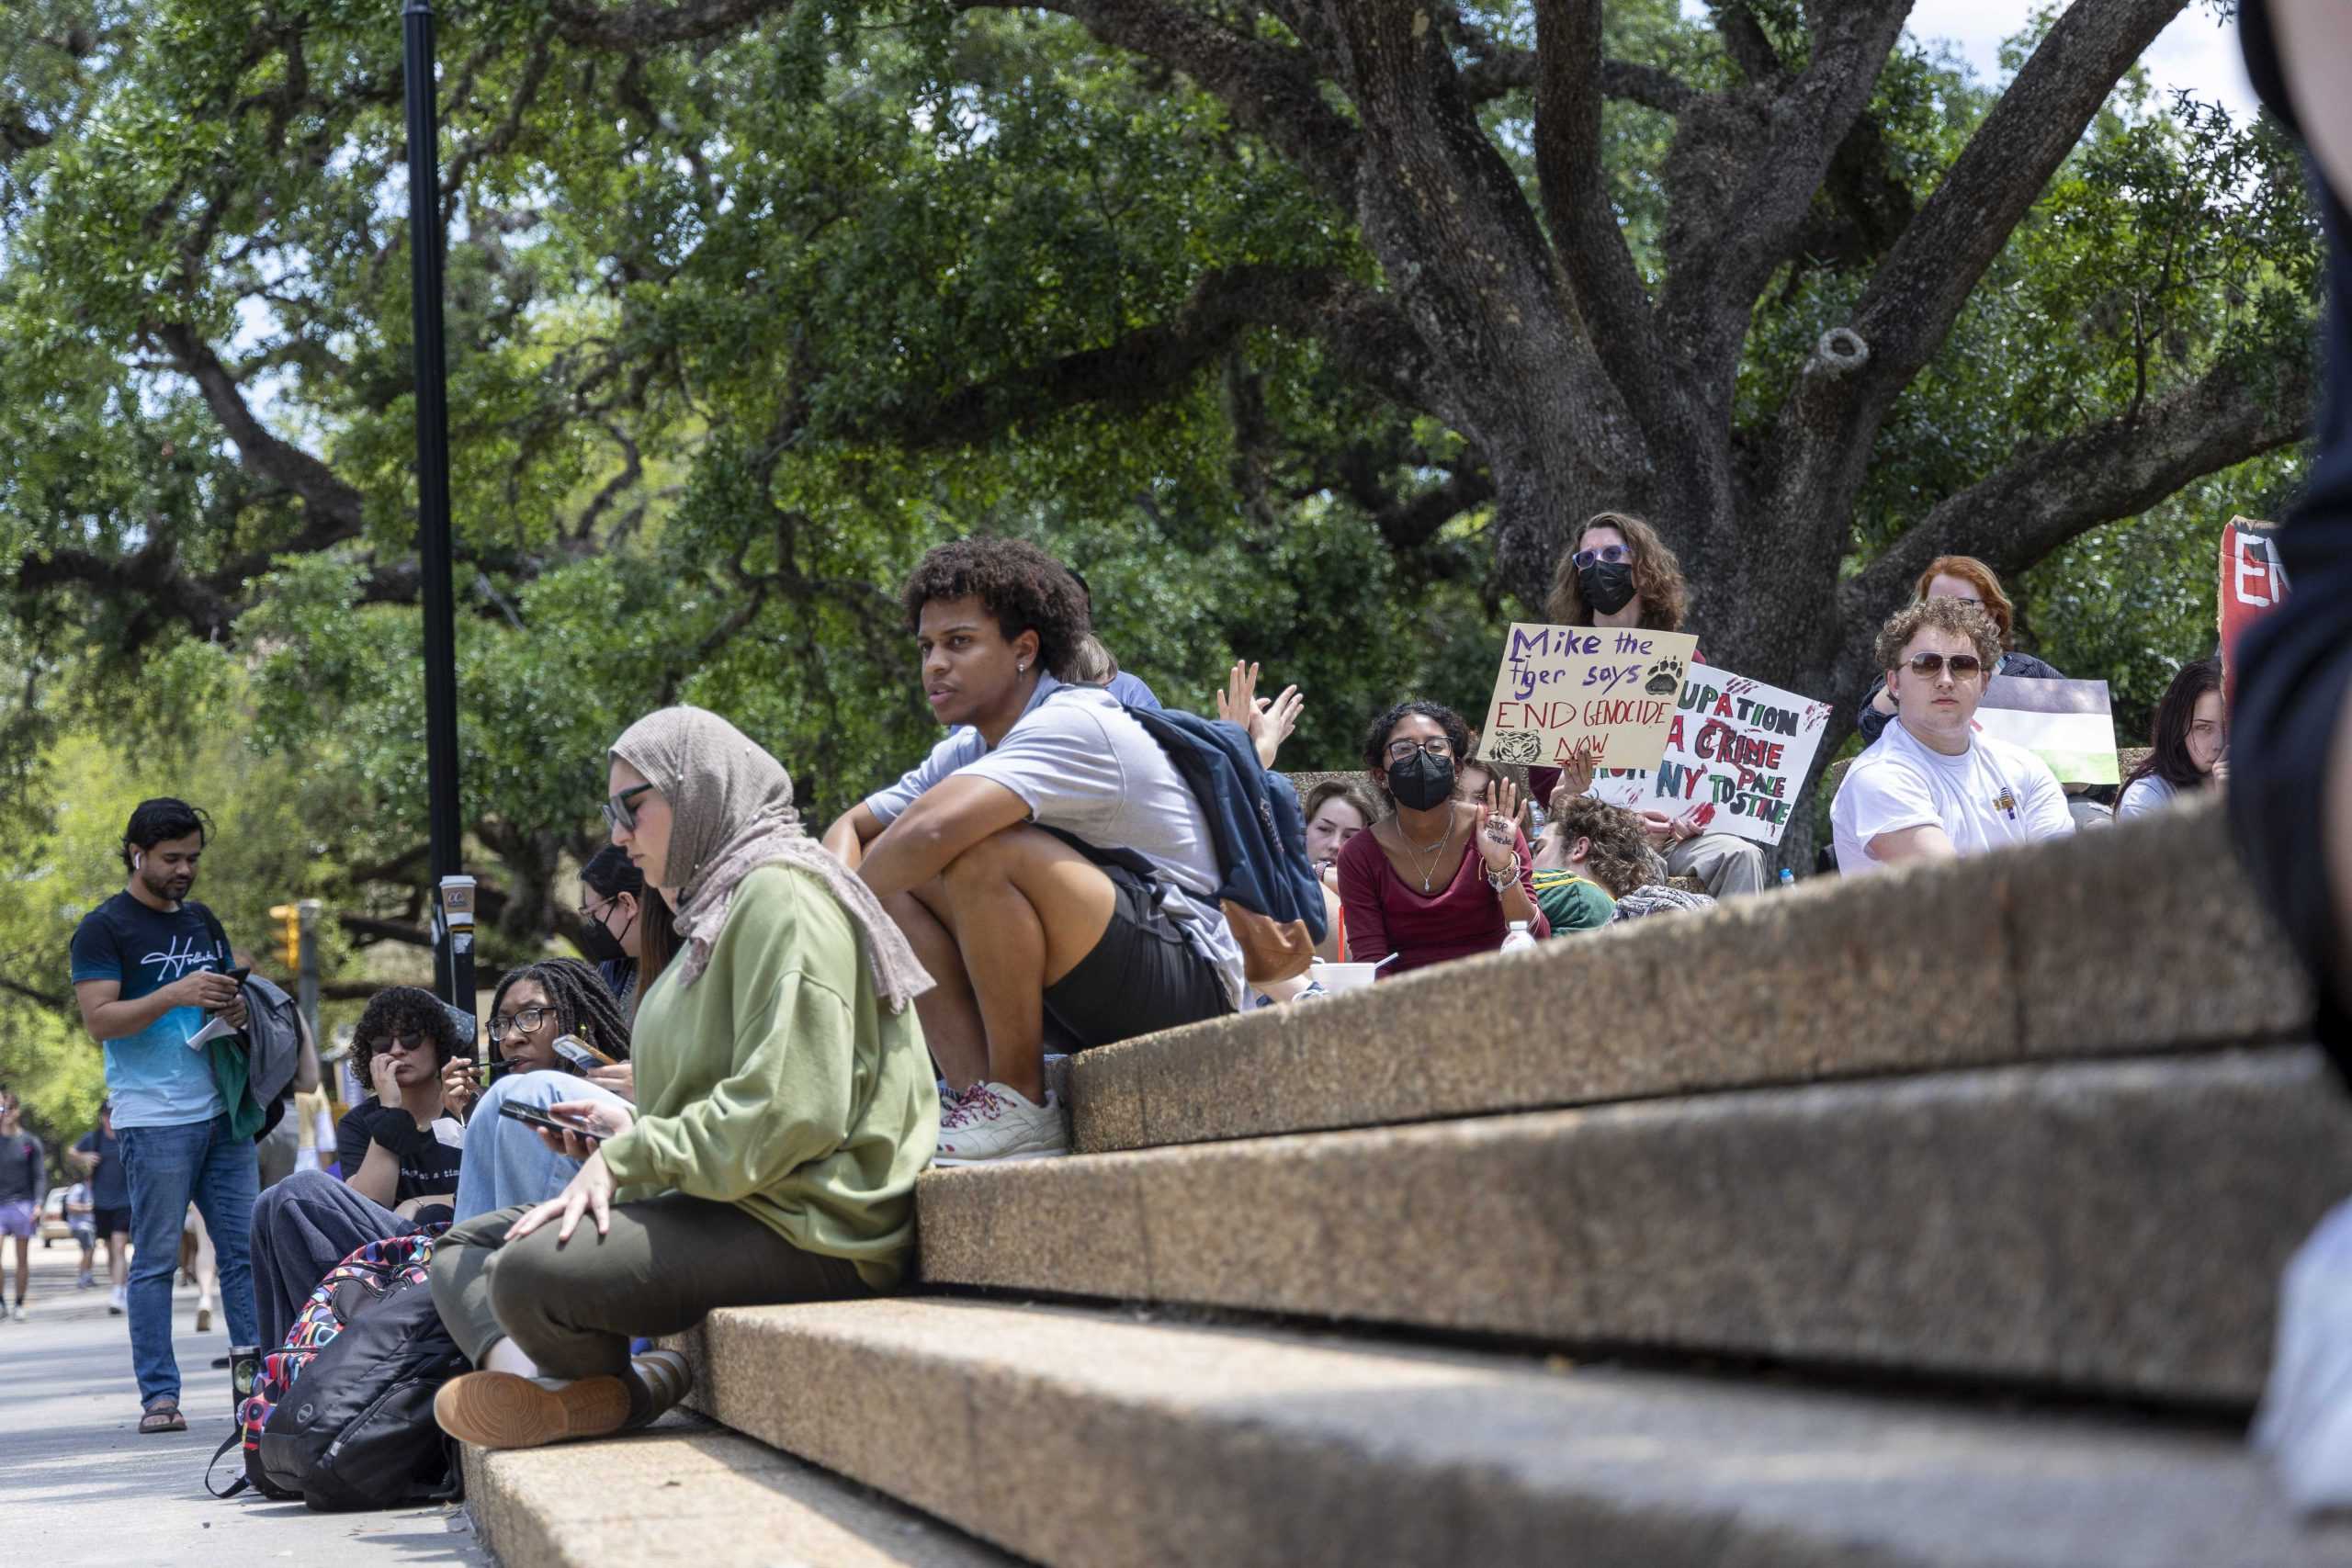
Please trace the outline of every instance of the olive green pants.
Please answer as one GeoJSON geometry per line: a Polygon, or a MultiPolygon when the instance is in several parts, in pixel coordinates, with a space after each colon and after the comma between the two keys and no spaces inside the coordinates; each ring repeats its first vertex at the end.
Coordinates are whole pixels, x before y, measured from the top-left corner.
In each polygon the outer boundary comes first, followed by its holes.
{"type": "Polygon", "coordinates": [[[612,1207],[608,1234],[599,1236],[586,1213],[569,1241],[559,1245],[555,1222],[511,1244],[506,1232],[528,1206],[490,1212],[453,1227],[438,1242],[431,1264],[431,1286],[441,1320],[459,1347],[477,1367],[500,1338],[510,1337],[547,1375],[572,1379],[627,1372],[631,1339],[684,1333],[715,1308],[853,1298],[873,1293],[847,1260],[804,1251],[733,1205],[673,1193],[612,1207]]]}

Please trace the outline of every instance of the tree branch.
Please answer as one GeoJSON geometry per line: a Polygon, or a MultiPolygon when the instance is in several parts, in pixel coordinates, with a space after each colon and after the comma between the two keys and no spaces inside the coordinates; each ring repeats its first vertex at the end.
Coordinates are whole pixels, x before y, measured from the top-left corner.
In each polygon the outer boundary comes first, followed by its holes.
{"type": "Polygon", "coordinates": [[[1849,515],[1877,429],[1894,401],[1941,345],[1971,293],[2123,74],[2185,6],[2187,0],[2079,0],[2059,17],[1874,275],[1850,322],[1868,350],[1865,361],[1818,355],[1806,365],[1776,424],[1774,446],[1785,452],[1769,511],[1775,516],[1810,515],[1826,529],[1849,515]]]}
{"type": "Polygon", "coordinates": [[[574,45],[603,50],[634,51],[670,44],[704,39],[736,31],[769,15],[790,10],[791,0],[684,0],[675,5],[661,0],[643,0],[614,10],[587,0],[548,0],[545,9],[560,35],[574,45]]]}
{"type": "Polygon", "coordinates": [[[185,322],[161,322],[151,330],[182,371],[196,382],[209,407],[236,446],[246,468],[301,497],[311,524],[303,539],[287,547],[311,551],[357,535],[362,525],[362,498],[357,491],[336,477],[323,462],[270,433],[246,403],[242,389],[209,344],[185,322]]]}
{"type": "Polygon", "coordinates": [[[1857,650],[1928,562],[1948,552],[1976,555],[2003,574],[2019,573],[2069,540],[2103,523],[2138,514],[2198,478],[2298,440],[2307,432],[2315,380],[2310,360],[2298,356],[2282,367],[2266,363],[2257,375],[2238,360],[2226,361],[2165,398],[2022,455],[2005,468],[1942,502],[1838,591],[1842,623],[1853,628],[1857,650]]]}
{"type": "Polygon", "coordinates": [[[1238,125],[1263,139],[1301,168],[1325,195],[1346,211],[1353,209],[1360,134],[1324,97],[1318,69],[1305,52],[1227,28],[1198,10],[1157,0],[1041,0],[1042,8],[1073,17],[1102,42],[1148,57],[1183,72],[1226,103],[1238,125]]]}
{"type": "Polygon", "coordinates": [[[1601,152],[1601,60],[1602,12],[1600,0],[1554,0],[1537,7],[1537,69],[1533,143],[1537,177],[1546,219],[1589,339],[1612,345],[1603,367],[1645,425],[1663,424],[1662,369],[1651,318],[1649,297],[1611,201],[1601,152]]]}

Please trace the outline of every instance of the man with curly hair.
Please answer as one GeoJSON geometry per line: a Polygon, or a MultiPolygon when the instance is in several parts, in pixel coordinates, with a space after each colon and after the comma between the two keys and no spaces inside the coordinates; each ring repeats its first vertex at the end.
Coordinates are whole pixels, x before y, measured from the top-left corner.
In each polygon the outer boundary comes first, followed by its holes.
{"type": "Polygon", "coordinates": [[[938,984],[916,1002],[945,1087],[938,1163],[963,1164],[1068,1153],[1060,1110],[1042,1082],[1046,1025],[1069,1050],[1082,1049],[1235,1010],[1242,994],[1241,958],[1216,899],[1221,871],[1203,812],[1168,756],[1110,692],[1069,682],[1091,623],[1083,591],[1060,562],[1022,541],[978,536],[932,549],[918,566],[902,594],[924,692],[936,718],[977,732],[977,753],[944,746],[892,789],[876,793],[834,823],[824,840],[881,897],[938,984]],[[1101,858],[1101,851],[1128,851],[1150,864],[1149,877],[1101,858]]]}
{"type": "Polygon", "coordinates": [[[342,1180],[318,1170],[297,1171],[262,1194],[252,1216],[253,1267],[263,1347],[277,1347],[320,1279],[358,1247],[449,1219],[460,1169],[464,1128],[445,1110],[442,1068],[471,1047],[472,1020],[423,988],[396,985],[371,997],[354,1032],[354,1064],[361,1081],[375,1091],[345,1114],[336,1132],[342,1180]]]}
{"type": "Polygon", "coordinates": [[[1955,598],[1928,598],[1906,606],[1888,620],[1876,640],[1876,655],[1899,711],[1876,742],[1853,763],[1838,792],[1831,814],[1838,867],[1845,875],[1871,872],[1905,862],[1969,856],[2010,844],[2070,834],[2075,829],[2063,789],[2047,764],[2031,751],[1976,732],[1973,719],[2001,652],[1999,632],[1983,610],[1955,598]]]}
{"type": "Polygon", "coordinates": [[[1644,882],[1645,840],[1641,818],[1632,812],[1589,795],[1562,796],[1560,812],[1543,837],[1535,856],[1532,879],[1535,899],[1546,917],[1553,935],[1603,927],[1615,918],[1616,901],[1644,882]]]}

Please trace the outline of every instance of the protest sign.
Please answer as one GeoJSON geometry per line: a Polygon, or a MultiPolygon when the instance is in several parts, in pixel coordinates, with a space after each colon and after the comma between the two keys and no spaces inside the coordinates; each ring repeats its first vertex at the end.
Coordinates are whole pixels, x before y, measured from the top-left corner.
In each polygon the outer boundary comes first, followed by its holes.
{"type": "Polygon", "coordinates": [[[2277,555],[2275,524],[2239,516],[2233,518],[2222,534],[2217,605],[2219,644],[2222,660],[2226,697],[2233,700],[2235,649],[2245,632],[2283,601],[2288,586],[2284,569],[2277,555]]]}
{"type": "Polygon", "coordinates": [[[1717,667],[1702,666],[1685,682],[1657,768],[1645,771],[1604,770],[1596,775],[1593,792],[1599,798],[1635,810],[1657,810],[1674,818],[1696,810],[1702,827],[1772,845],[1779,844],[1818,749],[1830,705],[1729,673],[1717,667]]]}
{"type": "Polygon", "coordinates": [[[2047,762],[2062,784],[2117,784],[2120,777],[2107,682],[2045,680],[1995,676],[1990,682],[1975,715],[1974,727],[1981,732],[2031,750],[2047,762]]]}
{"type": "Polygon", "coordinates": [[[1697,640],[1692,635],[1633,628],[1595,628],[1515,622],[1510,628],[1492,702],[1483,728],[1481,757],[1496,761],[1560,766],[1587,740],[1605,766],[1656,767],[1697,640]]]}

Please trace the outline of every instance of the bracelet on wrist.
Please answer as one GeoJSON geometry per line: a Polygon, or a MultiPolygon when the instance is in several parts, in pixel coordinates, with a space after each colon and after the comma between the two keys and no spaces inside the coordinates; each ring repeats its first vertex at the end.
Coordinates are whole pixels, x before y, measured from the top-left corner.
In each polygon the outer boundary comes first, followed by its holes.
{"type": "Polygon", "coordinates": [[[1488,886],[1498,893],[1504,891],[1518,880],[1518,868],[1515,863],[1498,871],[1491,867],[1484,867],[1484,874],[1488,886]]]}

